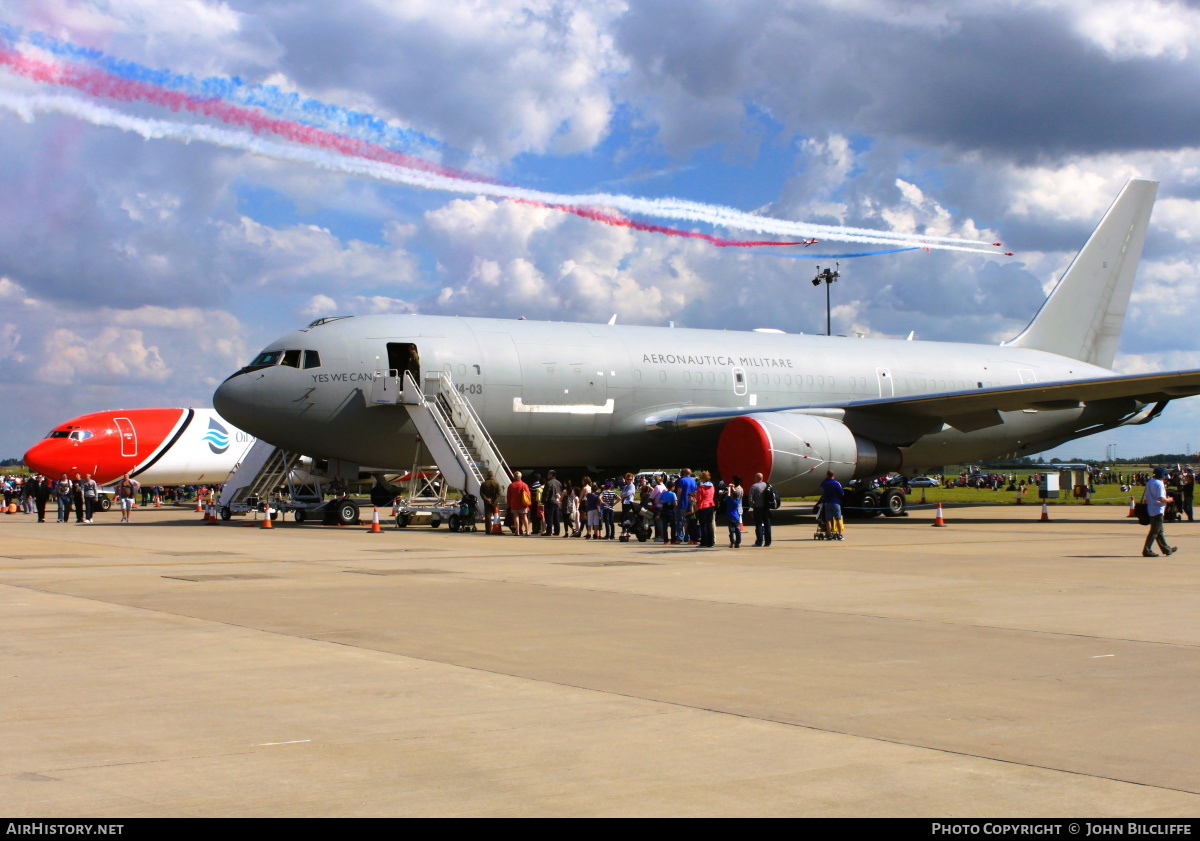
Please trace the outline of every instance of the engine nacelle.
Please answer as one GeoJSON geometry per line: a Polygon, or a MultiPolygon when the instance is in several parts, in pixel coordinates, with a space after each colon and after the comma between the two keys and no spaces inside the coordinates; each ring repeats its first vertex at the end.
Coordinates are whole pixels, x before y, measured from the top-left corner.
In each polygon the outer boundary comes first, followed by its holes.
{"type": "Polygon", "coordinates": [[[820,416],[784,413],[755,413],[728,421],[721,434],[718,445],[718,464],[721,475],[727,482],[732,475],[740,475],[748,486],[756,473],[761,473],[782,495],[801,496],[817,493],[827,471],[832,469],[840,481],[900,470],[903,459],[897,447],[872,442],[856,435],[841,422],[820,416]]]}

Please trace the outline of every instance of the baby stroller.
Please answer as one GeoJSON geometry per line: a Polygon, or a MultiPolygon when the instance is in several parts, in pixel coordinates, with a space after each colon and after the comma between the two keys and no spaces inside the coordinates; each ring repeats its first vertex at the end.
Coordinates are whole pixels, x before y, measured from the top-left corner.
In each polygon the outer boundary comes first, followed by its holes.
{"type": "Polygon", "coordinates": [[[816,516],[816,523],[817,529],[814,535],[814,540],[835,540],[836,536],[830,529],[830,524],[829,520],[825,518],[825,507],[824,503],[820,501],[814,505],[813,512],[816,516]]]}
{"type": "Polygon", "coordinates": [[[631,518],[622,522],[622,533],[619,537],[620,542],[629,542],[631,536],[635,536],[639,542],[646,542],[653,533],[653,523],[654,515],[648,506],[636,506],[631,518]]]}
{"type": "Polygon", "coordinates": [[[463,532],[477,530],[476,521],[478,517],[477,498],[472,494],[466,493],[461,499],[457,513],[451,516],[449,524],[449,530],[463,532]]]}

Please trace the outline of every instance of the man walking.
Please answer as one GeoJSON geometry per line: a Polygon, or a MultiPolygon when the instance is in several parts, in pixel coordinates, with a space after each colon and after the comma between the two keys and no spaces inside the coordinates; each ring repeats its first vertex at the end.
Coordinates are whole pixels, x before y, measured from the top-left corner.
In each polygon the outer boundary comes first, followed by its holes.
{"type": "Polygon", "coordinates": [[[122,517],[120,522],[125,523],[131,522],[131,515],[140,484],[131,478],[126,472],[116,487],[116,495],[122,510],[122,517]]]}
{"type": "Polygon", "coordinates": [[[96,507],[99,495],[99,489],[98,485],[90,473],[84,475],[82,483],[83,499],[85,510],[84,524],[93,524],[93,517],[96,507]]]}
{"type": "Polygon", "coordinates": [[[76,472],[72,481],[72,499],[75,510],[76,520],[76,524],[83,524],[85,520],[84,503],[85,499],[84,492],[84,484],[83,479],[80,473],[76,472]]]}
{"type": "Polygon", "coordinates": [[[1167,474],[1164,468],[1156,466],[1152,477],[1146,484],[1143,497],[1150,520],[1150,527],[1144,544],[1143,557],[1159,557],[1153,550],[1156,541],[1164,557],[1176,553],[1177,548],[1168,545],[1163,532],[1163,519],[1166,506],[1172,499],[1168,495],[1163,481],[1167,474]]]}
{"type": "Polygon", "coordinates": [[[770,547],[772,540],[771,515],[766,492],[767,486],[762,473],[755,473],[755,483],[751,486],[749,494],[750,504],[755,524],[756,547],[770,547]]]}
{"type": "Polygon", "coordinates": [[[72,485],[66,473],[63,473],[58,481],[55,485],[54,490],[57,502],[57,521],[64,523],[69,522],[72,505],[72,485]]]}

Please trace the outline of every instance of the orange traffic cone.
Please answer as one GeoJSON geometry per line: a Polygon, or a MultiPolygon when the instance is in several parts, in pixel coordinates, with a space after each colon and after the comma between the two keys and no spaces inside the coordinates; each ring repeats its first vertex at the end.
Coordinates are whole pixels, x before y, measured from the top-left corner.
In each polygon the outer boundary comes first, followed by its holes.
{"type": "Polygon", "coordinates": [[[503,534],[502,520],[498,511],[494,513],[491,528],[491,534],[503,534]]]}
{"type": "Polygon", "coordinates": [[[265,529],[272,529],[273,527],[271,515],[272,510],[269,504],[268,504],[264,512],[264,517],[260,528],[265,529]]]}
{"type": "Polygon", "coordinates": [[[393,499],[391,517],[394,519],[399,516],[399,499],[397,496],[393,499]]]}
{"type": "Polygon", "coordinates": [[[1127,518],[1136,518],[1137,516],[1135,506],[1135,500],[1132,495],[1130,499],[1129,508],[1127,514],[1127,518]]]}
{"type": "Polygon", "coordinates": [[[741,533],[745,533],[746,529],[743,521],[739,520],[739,532],[741,533]]]}
{"type": "Polygon", "coordinates": [[[943,516],[942,504],[939,502],[937,507],[936,518],[933,524],[934,527],[942,527],[946,526],[943,516]]]}
{"type": "Polygon", "coordinates": [[[196,502],[194,511],[197,513],[202,513],[203,510],[200,497],[197,495],[196,502]]]}
{"type": "Polygon", "coordinates": [[[1040,521],[1050,521],[1048,514],[1048,506],[1046,502],[1042,503],[1040,521]]]}
{"type": "Polygon", "coordinates": [[[1090,486],[1085,491],[1085,498],[1084,505],[1091,505],[1091,495],[1090,486]]]}
{"type": "Polygon", "coordinates": [[[373,516],[371,525],[369,529],[368,533],[373,534],[378,534],[382,533],[380,522],[378,507],[374,505],[373,510],[373,516]]]}
{"type": "Polygon", "coordinates": [[[926,496],[926,492],[924,487],[922,487],[920,505],[926,505],[927,503],[926,496]]]}

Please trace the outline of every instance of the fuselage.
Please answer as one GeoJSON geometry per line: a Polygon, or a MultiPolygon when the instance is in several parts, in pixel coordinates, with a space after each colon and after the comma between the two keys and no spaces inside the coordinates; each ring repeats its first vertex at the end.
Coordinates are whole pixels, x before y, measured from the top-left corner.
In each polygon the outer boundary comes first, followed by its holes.
{"type": "MultiPolygon", "coordinates": [[[[221,414],[252,434],[297,453],[401,469],[417,460],[415,431],[402,407],[372,405],[372,387],[386,372],[409,369],[417,379],[433,371],[449,372],[456,387],[469,398],[511,466],[626,467],[666,464],[714,467],[715,430],[706,436],[671,424],[673,413],[700,408],[737,409],[749,414],[800,406],[836,405],[874,397],[932,394],[1112,375],[1109,370],[1041,351],[1000,346],[750,332],[407,315],[331,318],[271,342],[262,357],[222,383],[213,400],[221,414]]],[[[947,426],[903,448],[905,471],[916,471],[954,462],[1038,451],[1108,420],[1079,407],[1060,410],[1003,412],[1003,423],[967,433],[947,426]]]]}
{"type": "Polygon", "coordinates": [[[142,408],[92,413],[72,419],[58,426],[25,453],[24,462],[32,470],[53,477],[90,473],[99,484],[109,484],[127,473],[144,485],[172,485],[222,482],[254,442],[254,438],[222,418],[212,409],[168,408],[142,408]]]}

